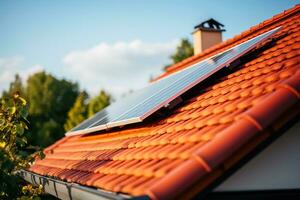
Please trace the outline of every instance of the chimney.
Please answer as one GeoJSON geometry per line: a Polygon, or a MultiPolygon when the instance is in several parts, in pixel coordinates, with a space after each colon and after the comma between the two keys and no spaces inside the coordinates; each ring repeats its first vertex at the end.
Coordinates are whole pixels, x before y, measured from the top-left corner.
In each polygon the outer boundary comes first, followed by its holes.
{"type": "Polygon", "coordinates": [[[196,26],[195,25],[195,29],[193,33],[194,45],[194,55],[196,55],[202,52],[206,49],[212,46],[222,42],[222,32],[226,30],[221,28],[225,26],[224,25],[211,18],[211,19],[208,20],[203,22],[196,26]]]}

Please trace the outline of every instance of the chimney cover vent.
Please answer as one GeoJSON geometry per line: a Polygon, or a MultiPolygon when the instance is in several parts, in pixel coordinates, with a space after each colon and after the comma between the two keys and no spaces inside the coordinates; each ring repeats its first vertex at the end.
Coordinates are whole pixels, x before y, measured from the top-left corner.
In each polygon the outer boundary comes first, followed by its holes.
{"type": "Polygon", "coordinates": [[[221,28],[225,26],[212,18],[209,18],[211,19],[205,21],[194,27],[195,29],[199,29],[209,31],[217,31],[222,32],[220,31],[224,31],[226,30],[221,28]]]}

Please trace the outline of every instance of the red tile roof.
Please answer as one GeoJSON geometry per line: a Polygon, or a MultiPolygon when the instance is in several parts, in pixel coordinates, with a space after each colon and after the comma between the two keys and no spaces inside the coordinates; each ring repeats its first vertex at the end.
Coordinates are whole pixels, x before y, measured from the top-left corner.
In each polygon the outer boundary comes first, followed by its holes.
{"type": "MultiPolygon", "coordinates": [[[[132,128],[124,127],[118,130],[111,130],[101,134],[65,137],[46,149],[46,158],[42,160],[37,160],[29,170],[38,174],[116,192],[127,193],[134,196],[139,195],[147,195],[154,199],[162,199],[171,198],[188,190],[197,182],[198,186],[197,192],[206,187],[209,182],[219,176],[230,164],[223,165],[225,161],[231,163],[241,158],[234,158],[240,150],[252,141],[257,141],[268,128],[275,125],[284,116],[295,116],[289,113],[299,111],[300,83],[300,4],[222,43],[207,50],[201,54],[187,59],[173,66],[164,74],[160,78],[233,46],[279,26],[283,27],[274,37],[273,41],[256,50],[256,54],[246,62],[241,63],[236,71],[221,78],[206,88],[198,91],[196,96],[187,100],[168,117],[162,118],[154,122],[145,123],[132,128]]],[[[248,148],[253,150],[253,145],[248,148]]]]}

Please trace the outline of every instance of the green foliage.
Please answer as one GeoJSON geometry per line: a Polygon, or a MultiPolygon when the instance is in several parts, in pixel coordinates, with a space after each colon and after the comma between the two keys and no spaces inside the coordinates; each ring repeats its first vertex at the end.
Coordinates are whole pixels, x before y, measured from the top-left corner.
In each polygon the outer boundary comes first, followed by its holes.
{"type": "Polygon", "coordinates": [[[165,70],[170,66],[173,64],[175,64],[182,61],[183,60],[192,56],[193,56],[194,52],[193,46],[189,40],[184,38],[185,39],[182,39],[180,43],[177,47],[176,52],[170,56],[171,60],[172,60],[172,64],[168,65],[164,67],[165,70]]]}
{"type": "Polygon", "coordinates": [[[87,103],[86,103],[88,96],[86,92],[81,92],[78,96],[73,106],[68,113],[68,118],[65,124],[64,125],[65,130],[68,131],[74,127],[87,118],[87,103]]]}
{"type": "Polygon", "coordinates": [[[111,96],[104,91],[102,89],[99,94],[95,97],[91,99],[88,105],[88,117],[90,117],[94,115],[97,112],[101,110],[110,104],[111,98],[111,96]]]}
{"type": "Polygon", "coordinates": [[[24,181],[16,175],[16,171],[23,168],[28,167],[28,163],[32,161],[38,155],[42,155],[41,151],[38,151],[30,155],[30,147],[27,141],[28,133],[24,131],[27,130],[29,126],[29,122],[26,118],[28,114],[27,109],[27,105],[26,100],[21,97],[16,92],[12,98],[1,98],[0,107],[0,179],[0,199],[14,199],[18,198],[23,199],[37,199],[42,190],[41,186],[36,188],[30,185],[25,185],[24,181]]]}
{"type": "Polygon", "coordinates": [[[87,118],[91,116],[108,105],[109,105],[111,98],[105,91],[101,91],[98,96],[94,97],[87,103],[88,96],[86,92],[79,93],[78,84],[62,79],[58,79],[51,75],[44,72],[32,74],[27,81],[26,87],[23,86],[20,76],[16,75],[14,80],[10,85],[8,91],[3,92],[3,97],[8,97],[16,91],[20,92],[25,95],[29,103],[29,112],[28,119],[31,123],[31,133],[28,138],[30,144],[43,147],[47,146],[64,136],[65,131],[69,130],[87,118]]]}
{"type": "Polygon", "coordinates": [[[15,174],[17,170],[28,167],[28,163],[32,162],[34,157],[43,155],[36,146],[46,147],[65,135],[65,129],[69,130],[88,117],[109,105],[111,98],[106,92],[102,91],[95,97],[88,101],[88,96],[86,92],[79,93],[78,85],[63,79],[58,79],[51,75],[44,72],[39,72],[29,77],[25,88],[19,75],[16,75],[14,80],[6,92],[4,90],[0,103],[0,199],[37,199],[44,198],[49,199],[48,196],[41,195],[42,187],[34,187],[31,185],[26,185],[24,181],[15,174]],[[28,99],[28,104],[24,99],[20,97],[20,93],[28,99]],[[12,99],[11,94],[15,94],[12,99]]]}
{"type": "Polygon", "coordinates": [[[93,116],[96,113],[104,108],[109,105],[111,100],[111,96],[104,91],[102,89],[98,95],[88,101],[88,96],[86,92],[81,92],[78,96],[73,106],[68,113],[68,118],[65,124],[64,125],[65,130],[68,131],[89,117],[93,116]]]}
{"type": "Polygon", "coordinates": [[[179,62],[193,55],[194,51],[193,49],[193,45],[190,43],[188,39],[182,39],[180,44],[177,47],[176,51],[172,56],[171,54],[171,58],[174,64],[179,62]]]}
{"type": "Polygon", "coordinates": [[[51,144],[60,138],[64,136],[65,131],[63,126],[66,122],[68,112],[74,103],[79,93],[78,84],[70,82],[64,79],[60,80],[51,75],[44,72],[39,72],[29,77],[27,84],[26,92],[28,100],[30,105],[28,118],[32,125],[32,134],[30,138],[30,141],[32,144],[44,147],[51,144]]]}
{"type": "Polygon", "coordinates": [[[3,91],[2,97],[4,97],[8,98],[12,96],[14,95],[12,94],[18,93],[22,96],[26,95],[25,94],[25,89],[24,89],[21,77],[17,74],[16,73],[14,81],[10,83],[10,85],[8,91],[3,91]]]}

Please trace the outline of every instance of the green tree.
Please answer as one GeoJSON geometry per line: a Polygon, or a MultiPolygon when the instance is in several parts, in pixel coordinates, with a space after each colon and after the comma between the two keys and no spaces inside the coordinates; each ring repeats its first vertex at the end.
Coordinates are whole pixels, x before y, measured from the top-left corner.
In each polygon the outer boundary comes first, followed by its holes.
{"type": "Polygon", "coordinates": [[[32,133],[30,140],[32,144],[44,147],[49,145],[60,138],[64,136],[64,125],[66,121],[68,112],[74,103],[79,92],[78,85],[75,83],[62,79],[60,80],[51,75],[44,72],[38,72],[28,78],[26,92],[28,100],[30,105],[29,112],[29,120],[32,125],[32,133]]]}
{"type": "Polygon", "coordinates": [[[111,98],[111,96],[103,90],[101,90],[99,94],[90,100],[88,106],[88,117],[90,117],[94,115],[97,112],[101,110],[110,104],[111,98]]]}
{"type": "Polygon", "coordinates": [[[68,118],[65,124],[64,125],[65,130],[68,131],[83,121],[87,118],[87,102],[88,94],[84,91],[79,94],[73,106],[68,113],[68,118]]]}
{"type": "Polygon", "coordinates": [[[172,64],[165,66],[164,69],[165,70],[172,65],[182,61],[183,60],[190,57],[194,55],[194,51],[192,43],[187,39],[185,38],[183,39],[182,39],[180,43],[177,47],[175,53],[170,56],[171,61],[172,59],[172,64]]]}
{"type": "Polygon", "coordinates": [[[32,161],[36,155],[41,153],[37,151],[35,154],[29,155],[30,151],[28,141],[27,143],[28,131],[26,134],[25,130],[28,129],[29,122],[26,118],[28,113],[27,112],[27,107],[25,99],[21,98],[16,92],[12,98],[1,98],[0,101],[0,170],[0,199],[38,199],[42,191],[42,186],[36,187],[27,184],[16,174],[17,170],[28,167],[28,163],[32,161]]]}
{"type": "Polygon", "coordinates": [[[26,95],[25,94],[24,88],[21,77],[17,74],[16,73],[14,81],[10,83],[10,85],[8,91],[3,91],[2,97],[8,98],[12,96],[14,95],[12,94],[18,93],[22,96],[26,95]]]}

